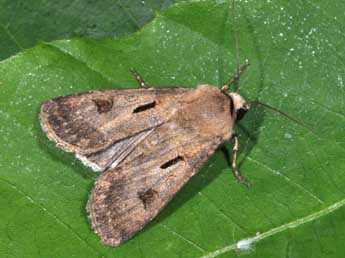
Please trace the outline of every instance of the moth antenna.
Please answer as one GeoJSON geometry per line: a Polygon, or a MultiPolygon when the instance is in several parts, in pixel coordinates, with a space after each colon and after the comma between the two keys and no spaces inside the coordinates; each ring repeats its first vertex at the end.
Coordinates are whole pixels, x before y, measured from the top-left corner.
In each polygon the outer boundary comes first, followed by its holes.
{"type": "Polygon", "coordinates": [[[250,100],[245,102],[247,103],[245,104],[251,104],[260,105],[272,110],[284,116],[294,122],[304,127],[314,133],[314,131],[309,127],[301,121],[282,111],[278,109],[261,102],[257,100],[250,100]]]}
{"type": "Polygon", "coordinates": [[[236,70],[235,79],[236,83],[234,92],[238,92],[240,85],[240,64],[239,51],[238,40],[238,36],[236,22],[236,0],[233,0],[232,3],[232,22],[234,34],[235,53],[236,57],[236,70]]]}
{"type": "Polygon", "coordinates": [[[239,50],[238,41],[238,35],[236,25],[236,7],[235,0],[233,0],[232,3],[232,24],[234,35],[235,54],[236,58],[236,70],[234,76],[222,86],[221,91],[225,93],[229,90],[231,85],[234,83],[236,84],[235,87],[234,92],[238,92],[240,85],[240,77],[246,68],[250,65],[248,59],[244,65],[240,66],[239,50]]]}

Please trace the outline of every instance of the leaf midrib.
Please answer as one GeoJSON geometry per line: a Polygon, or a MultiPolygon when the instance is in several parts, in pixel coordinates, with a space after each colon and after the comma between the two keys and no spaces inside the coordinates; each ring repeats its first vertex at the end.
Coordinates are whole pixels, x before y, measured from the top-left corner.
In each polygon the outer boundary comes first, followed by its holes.
{"type": "Polygon", "coordinates": [[[236,249],[239,242],[246,240],[252,244],[260,241],[284,231],[288,229],[291,229],[310,222],[327,215],[338,209],[339,209],[345,205],[345,199],[341,199],[341,200],[335,203],[320,210],[309,215],[295,220],[282,225],[271,229],[256,236],[249,238],[243,239],[235,243],[216,250],[205,255],[199,258],[213,258],[236,249]]]}

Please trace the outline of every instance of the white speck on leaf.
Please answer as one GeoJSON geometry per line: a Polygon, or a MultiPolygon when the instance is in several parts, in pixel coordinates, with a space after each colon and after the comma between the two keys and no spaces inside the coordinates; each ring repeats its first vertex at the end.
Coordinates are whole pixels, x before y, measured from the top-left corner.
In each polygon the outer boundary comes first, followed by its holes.
{"type": "Polygon", "coordinates": [[[337,79],[339,83],[339,85],[342,89],[344,86],[343,79],[342,79],[341,75],[338,74],[338,78],[337,79]]]}
{"type": "Polygon", "coordinates": [[[253,248],[252,247],[253,243],[255,243],[256,239],[256,237],[252,237],[254,238],[249,238],[238,241],[236,245],[236,248],[241,251],[248,251],[253,248]]]}
{"type": "Polygon", "coordinates": [[[287,139],[291,139],[292,137],[292,135],[288,133],[285,133],[284,137],[287,139]]]}

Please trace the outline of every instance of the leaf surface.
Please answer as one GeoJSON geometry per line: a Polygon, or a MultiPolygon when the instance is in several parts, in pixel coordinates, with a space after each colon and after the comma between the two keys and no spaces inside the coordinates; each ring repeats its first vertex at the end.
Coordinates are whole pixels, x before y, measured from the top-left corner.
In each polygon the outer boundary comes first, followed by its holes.
{"type": "MultiPolygon", "coordinates": [[[[73,39],[50,42],[36,46],[0,63],[0,130],[1,134],[0,149],[0,203],[2,210],[0,217],[0,255],[6,257],[51,257],[52,252],[57,257],[236,257],[341,257],[344,252],[345,228],[345,151],[344,50],[344,3],[336,1],[332,4],[321,1],[276,1],[272,2],[240,1],[237,7],[237,26],[242,64],[247,57],[251,65],[241,79],[240,93],[248,99],[257,99],[292,115],[313,129],[304,128],[271,111],[253,106],[236,129],[240,139],[240,169],[252,182],[253,187],[249,189],[235,181],[225,155],[219,150],[154,221],[133,239],[118,248],[111,248],[101,245],[98,238],[90,229],[85,206],[96,175],[76,161],[73,156],[58,149],[46,138],[39,125],[38,114],[41,103],[53,97],[96,89],[125,88],[138,87],[129,71],[129,67],[135,66],[147,83],[158,87],[175,86],[192,87],[205,82],[219,87],[231,77],[235,69],[235,62],[230,3],[221,1],[194,1],[176,4],[164,12],[137,33],[114,40],[73,39]]],[[[225,145],[231,154],[232,144],[225,145]]]]}
{"type": "Polygon", "coordinates": [[[1,60],[13,55],[22,50],[33,46],[40,42],[73,37],[87,37],[99,39],[110,38],[114,38],[131,33],[136,31],[153,18],[153,14],[155,10],[161,10],[166,8],[174,2],[173,0],[152,0],[148,1],[126,0],[110,1],[112,0],[94,1],[85,1],[81,0],[71,1],[67,0],[53,1],[37,0],[33,1],[11,0],[0,0],[0,60],[1,60]]]}

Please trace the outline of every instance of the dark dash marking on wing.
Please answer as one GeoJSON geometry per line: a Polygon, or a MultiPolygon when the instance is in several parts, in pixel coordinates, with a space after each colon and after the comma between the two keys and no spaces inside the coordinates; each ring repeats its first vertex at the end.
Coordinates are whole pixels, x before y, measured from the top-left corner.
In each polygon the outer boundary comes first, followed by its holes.
{"type": "Polygon", "coordinates": [[[183,157],[179,156],[177,156],[177,157],[168,161],[160,166],[161,169],[165,169],[179,162],[179,161],[183,161],[184,159],[183,157]]]}
{"type": "Polygon", "coordinates": [[[154,108],[156,105],[156,101],[155,101],[139,106],[133,110],[133,113],[137,113],[142,112],[149,109],[154,108]]]}

